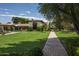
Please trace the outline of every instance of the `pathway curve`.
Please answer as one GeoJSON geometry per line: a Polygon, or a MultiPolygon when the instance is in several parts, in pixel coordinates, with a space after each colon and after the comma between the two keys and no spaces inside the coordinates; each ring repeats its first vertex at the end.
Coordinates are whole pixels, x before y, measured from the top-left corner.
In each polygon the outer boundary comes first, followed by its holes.
{"type": "Polygon", "coordinates": [[[9,32],[11,33],[7,33],[4,35],[9,35],[17,33],[20,33],[18,32],[9,32]]]}
{"type": "Polygon", "coordinates": [[[55,33],[56,32],[50,32],[48,39],[43,49],[43,55],[46,56],[67,56],[67,53],[65,49],[57,37],[55,33]]]}

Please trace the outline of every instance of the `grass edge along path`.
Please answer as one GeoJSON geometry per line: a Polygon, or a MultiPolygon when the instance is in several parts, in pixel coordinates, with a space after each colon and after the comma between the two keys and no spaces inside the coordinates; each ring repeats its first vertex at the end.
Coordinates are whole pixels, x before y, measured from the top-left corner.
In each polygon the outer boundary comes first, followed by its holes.
{"type": "Polygon", "coordinates": [[[68,55],[73,56],[79,56],[79,35],[75,32],[70,32],[58,31],[60,32],[56,32],[56,34],[65,48],[68,54],[68,55]]]}

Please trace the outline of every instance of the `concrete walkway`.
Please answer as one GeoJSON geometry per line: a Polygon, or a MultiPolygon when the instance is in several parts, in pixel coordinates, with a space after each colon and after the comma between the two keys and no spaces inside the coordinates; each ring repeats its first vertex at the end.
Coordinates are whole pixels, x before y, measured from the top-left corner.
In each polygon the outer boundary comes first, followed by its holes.
{"type": "Polygon", "coordinates": [[[4,35],[9,35],[14,34],[19,32],[9,32],[11,33],[7,33],[4,35]]]}
{"type": "Polygon", "coordinates": [[[56,32],[50,32],[48,39],[43,49],[43,55],[46,56],[67,56],[67,53],[63,46],[57,37],[55,33],[56,32]]]}

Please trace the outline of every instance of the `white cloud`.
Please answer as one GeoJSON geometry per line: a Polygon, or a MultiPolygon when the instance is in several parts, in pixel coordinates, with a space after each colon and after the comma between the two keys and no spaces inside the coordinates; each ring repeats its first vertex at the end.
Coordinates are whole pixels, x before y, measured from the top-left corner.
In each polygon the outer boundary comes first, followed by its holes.
{"type": "Polygon", "coordinates": [[[19,14],[19,15],[24,16],[26,14],[21,13],[23,14],[19,14]]]}
{"type": "Polygon", "coordinates": [[[15,15],[11,14],[13,15],[7,14],[9,15],[1,14],[0,15],[0,16],[4,16],[13,17],[19,17],[32,19],[39,20],[44,20],[42,21],[46,22],[48,21],[44,19],[46,18],[41,18],[33,17],[23,16],[15,15]]]}
{"type": "Polygon", "coordinates": [[[12,17],[16,15],[10,15],[0,14],[0,16],[7,16],[12,17]]]}
{"type": "Polygon", "coordinates": [[[6,11],[10,9],[6,8],[0,8],[1,10],[5,10],[6,11]]]}
{"type": "Polygon", "coordinates": [[[1,7],[0,9],[2,9],[1,7]]]}
{"type": "Polygon", "coordinates": [[[6,11],[10,9],[5,8],[4,10],[6,11]]]}
{"type": "Polygon", "coordinates": [[[4,12],[7,14],[9,14],[9,12],[4,12]]]}
{"type": "Polygon", "coordinates": [[[24,11],[29,14],[32,12],[30,11],[24,11]]]}
{"type": "Polygon", "coordinates": [[[0,14],[0,16],[4,16],[13,17],[24,17],[26,16],[22,16],[11,14],[5,15],[7,14],[0,14]]]}

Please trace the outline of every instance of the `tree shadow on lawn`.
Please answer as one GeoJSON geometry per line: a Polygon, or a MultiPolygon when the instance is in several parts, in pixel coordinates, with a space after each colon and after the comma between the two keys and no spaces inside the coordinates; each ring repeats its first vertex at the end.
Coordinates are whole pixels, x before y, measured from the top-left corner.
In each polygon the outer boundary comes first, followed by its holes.
{"type": "Polygon", "coordinates": [[[12,44],[7,44],[10,45],[13,47],[1,48],[0,49],[0,55],[3,56],[42,56],[43,55],[42,52],[42,48],[43,48],[47,38],[43,38],[45,39],[39,39],[36,41],[24,41],[17,44],[16,43],[12,44]]]}
{"type": "Polygon", "coordinates": [[[79,55],[79,52],[77,52],[79,49],[78,50],[79,46],[79,37],[58,37],[66,50],[68,54],[68,55],[72,56],[76,56],[79,55]]]}

